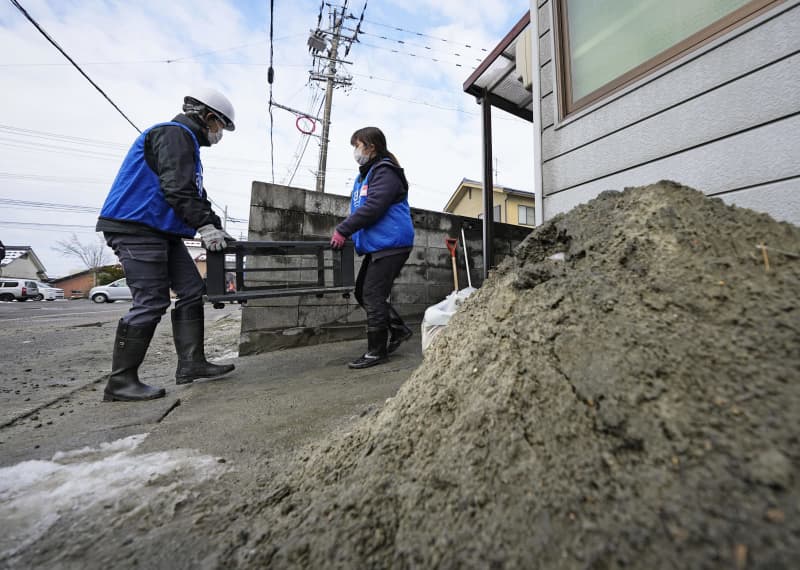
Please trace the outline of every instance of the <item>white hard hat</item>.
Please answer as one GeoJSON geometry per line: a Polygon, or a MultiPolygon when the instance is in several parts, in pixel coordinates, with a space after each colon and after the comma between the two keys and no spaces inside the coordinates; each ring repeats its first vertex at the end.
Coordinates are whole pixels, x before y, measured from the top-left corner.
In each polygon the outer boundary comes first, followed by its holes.
{"type": "Polygon", "coordinates": [[[204,105],[212,110],[222,118],[224,122],[224,129],[231,131],[235,130],[234,120],[235,114],[233,106],[229,99],[219,92],[210,88],[199,88],[191,91],[190,94],[184,97],[184,103],[189,103],[193,100],[204,105]]]}

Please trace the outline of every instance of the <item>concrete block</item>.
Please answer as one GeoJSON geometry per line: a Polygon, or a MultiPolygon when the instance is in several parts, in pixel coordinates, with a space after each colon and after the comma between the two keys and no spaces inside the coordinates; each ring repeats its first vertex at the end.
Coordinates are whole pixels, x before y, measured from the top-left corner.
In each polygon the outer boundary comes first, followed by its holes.
{"type": "Polygon", "coordinates": [[[446,248],[446,244],[445,239],[449,237],[454,237],[456,236],[443,231],[432,231],[427,231],[427,247],[442,248],[446,248]]]}
{"type": "Polygon", "coordinates": [[[415,230],[414,240],[412,246],[415,248],[423,248],[427,247],[427,230],[415,230]]]}
{"type": "Polygon", "coordinates": [[[299,314],[299,326],[308,327],[317,327],[325,324],[346,323],[350,315],[355,309],[350,309],[346,306],[316,306],[312,307],[301,307],[299,314]]]}
{"type": "Polygon", "coordinates": [[[403,268],[395,283],[416,284],[423,284],[427,283],[426,266],[422,265],[415,266],[406,264],[403,268]]]}
{"type": "Polygon", "coordinates": [[[414,247],[410,253],[409,257],[405,265],[407,266],[411,265],[415,266],[420,265],[424,265],[427,263],[426,258],[427,247],[423,246],[418,247],[414,247]]]}
{"type": "Polygon", "coordinates": [[[284,330],[285,331],[255,332],[244,334],[240,338],[239,354],[244,356],[279,350],[283,350],[296,347],[359,339],[365,337],[364,327],[355,325],[341,325],[337,326],[309,327],[284,330]]]}
{"type": "Polygon", "coordinates": [[[338,223],[342,221],[345,217],[328,214],[308,213],[305,217],[302,232],[303,238],[310,239],[328,241],[338,223]]]}
{"type": "Polygon", "coordinates": [[[251,204],[266,208],[303,212],[305,208],[305,191],[301,189],[261,182],[253,182],[251,194],[251,204]]]}
{"type": "Polygon", "coordinates": [[[443,267],[428,266],[426,273],[427,280],[425,281],[429,284],[447,284],[449,283],[452,288],[453,281],[452,266],[450,265],[443,267]]]}
{"type": "Polygon", "coordinates": [[[451,267],[450,254],[448,249],[444,247],[429,247],[425,249],[425,260],[427,265],[443,268],[446,267],[451,267]]]}
{"type": "MultiPolygon", "coordinates": [[[[255,233],[257,236],[262,236],[269,232],[275,231],[275,228],[279,226],[279,221],[282,214],[280,210],[267,209],[262,207],[252,206],[251,208],[249,224],[249,234],[255,233]]],[[[260,241],[264,238],[260,238],[252,241],[260,241]]]]}
{"type": "Polygon", "coordinates": [[[246,312],[252,308],[257,307],[296,307],[299,305],[298,299],[300,298],[293,296],[288,297],[280,297],[257,299],[253,299],[249,300],[243,310],[246,312]]]}
{"type": "Polygon", "coordinates": [[[494,255],[503,255],[505,256],[511,254],[511,245],[509,241],[505,239],[494,239],[493,242],[494,255]]]}
{"type": "Polygon", "coordinates": [[[416,231],[417,230],[426,230],[431,229],[432,217],[430,212],[423,210],[416,209],[412,208],[411,213],[412,223],[416,231]]]}
{"type": "Polygon", "coordinates": [[[358,306],[352,293],[350,294],[349,298],[345,298],[342,293],[329,293],[322,296],[323,297],[318,297],[315,295],[306,295],[299,297],[298,296],[300,308],[318,306],[335,306],[345,308],[347,307],[358,306]]]}
{"type": "Polygon", "coordinates": [[[427,304],[427,297],[425,288],[417,285],[397,283],[393,288],[391,294],[393,299],[395,299],[398,305],[403,304],[427,304]]]}
{"type": "Polygon", "coordinates": [[[341,196],[330,194],[324,194],[316,192],[305,192],[304,201],[304,209],[307,214],[320,214],[337,218],[343,219],[349,214],[350,196],[341,196]]]}
{"type": "Polygon", "coordinates": [[[243,310],[242,319],[242,332],[261,330],[266,330],[297,326],[299,312],[298,307],[248,307],[243,310]]]}

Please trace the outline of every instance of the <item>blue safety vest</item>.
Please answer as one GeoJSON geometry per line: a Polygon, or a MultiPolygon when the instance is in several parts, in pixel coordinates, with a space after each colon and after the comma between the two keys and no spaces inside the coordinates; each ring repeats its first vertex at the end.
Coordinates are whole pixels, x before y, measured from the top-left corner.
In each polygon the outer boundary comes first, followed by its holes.
{"type": "MultiPolygon", "coordinates": [[[[400,248],[413,246],[414,238],[414,231],[407,196],[402,201],[392,204],[383,216],[373,225],[355,232],[351,237],[354,241],[356,252],[362,255],[388,249],[400,248]]],[[[360,176],[356,178],[351,195],[351,202],[350,213],[354,212],[367,200],[369,180],[374,168],[381,163],[376,163],[362,180],[360,176]]]]}
{"type": "Polygon", "coordinates": [[[100,217],[114,220],[139,223],[161,231],[192,238],[197,231],[185,223],[166,200],[157,175],[149,166],[145,158],[145,137],[153,128],[171,125],[185,129],[191,135],[195,149],[195,175],[199,196],[203,193],[203,171],[200,159],[200,146],[195,134],[186,126],[177,122],[165,122],[153,126],[143,132],[136,140],[129,151],[113,183],[108,196],[101,210],[100,217]]]}

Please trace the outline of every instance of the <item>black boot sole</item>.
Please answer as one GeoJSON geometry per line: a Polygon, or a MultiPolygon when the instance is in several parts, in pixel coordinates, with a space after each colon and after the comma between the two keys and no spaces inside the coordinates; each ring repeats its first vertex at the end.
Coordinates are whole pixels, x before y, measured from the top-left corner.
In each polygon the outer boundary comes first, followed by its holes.
{"type": "Polygon", "coordinates": [[[388,362],[388,357],[378,359],[361,362],[351,362],[347,364],[350,369],[362,369],[367,368],[388,362]]]}
{"type": "Polygon", "coordinates": [[[229,374],[235,370],[235,368],[231,368],[231,369],[217,374],[205,375],[196,375],[180,376],[176,375],[176,384],[179,385],[192,383],[194,380],[203,379],[216,379],[221,378],[229,374]]]}
{"type": "Polygon", "coordinates": [[[110,394],[104,391],[103,402],[112,402],[116,401],[121,402],[126,402],[145,401],[157,399],[164,397],[166,395],[166,391],[162,389],[151,396],[145,397],[128,397],[110,394]]]}

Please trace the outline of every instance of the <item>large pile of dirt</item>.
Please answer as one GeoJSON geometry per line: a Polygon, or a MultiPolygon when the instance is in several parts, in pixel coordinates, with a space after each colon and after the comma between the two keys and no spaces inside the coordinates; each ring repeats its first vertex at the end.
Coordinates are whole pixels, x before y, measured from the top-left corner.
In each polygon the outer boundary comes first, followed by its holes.
{"type": "Polygon", "coordinates": [[[538,228],[457,315],[398,394],[348,433],[314,449],[268,494],[245,510],[248,532],[238,532],[219,561],[220,566],[328,568],[774,568],[795,568],[800,550],[800,441],[800,259],[784,253],[800,253],[800,229],[751,211],[728,206],[688,188],[668,183],[607,193],[538,228]],[[769,246],[769,272],[757,244],[769,246]]]}

